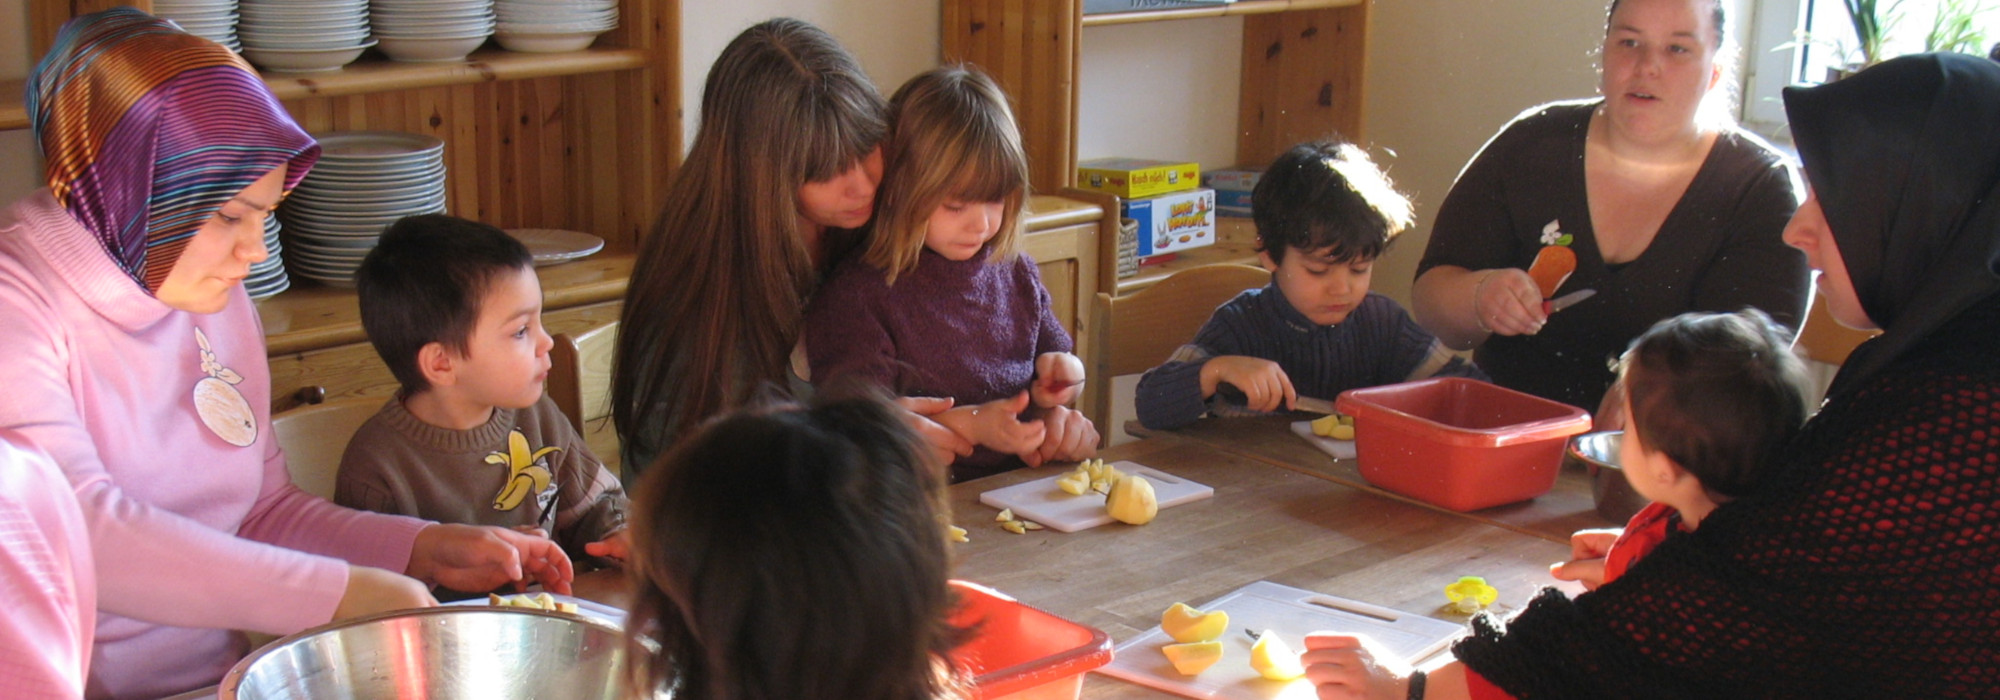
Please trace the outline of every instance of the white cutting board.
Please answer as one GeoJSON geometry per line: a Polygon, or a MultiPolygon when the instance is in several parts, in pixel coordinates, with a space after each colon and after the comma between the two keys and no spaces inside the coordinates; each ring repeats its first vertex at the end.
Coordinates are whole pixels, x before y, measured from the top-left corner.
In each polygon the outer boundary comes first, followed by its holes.
{"type": "Polygon", "coordinates": [[[1288,682],[1265,680],[1248,665],[1253,641],[1244,630],[1273,631],[1295,652],[1304,651],[1303,638],[1308,632],[1323,631],[1365,634],[1406,659],[1415,660],[1436,652],[1464,630],[1462,625],[1260,580],[1197,607],[1204,611],[1224,610],[1230,614],[1228,630],[1220,640],[1225,650],[1221,660],[1196,676],[1184,676],[1174,669],[1158,648],[1174,642],[1157,626],[1116,646],[1111,664],[1097,670],[1107,675],[1191,698],[1226,698],[1238,700],[1309,700],[1316,697],[1312,685],[1303,678],[1288,682]]]}
{"type": "Polygon", "coordinates": [[[1338,440],[1317,435],[1312,432],[1310,421],[1298,421],[1290,424],[1291,431],[1336,459],[1355,459],[1357,455],[1354,440],[1338,440]]]}
{"type": "MultiPolygon", "coordinates": [[[[980,502],[993,507],[1012,510],[1016,518],[1035,522],[1062,532],[1073,532],[1113,522],[1104,507],[1106,495],[1090,492],[1078,496],[1062,491],[1055,482],[1071,470],[1064,470],[1056,475],[981,493],[980,502]]],[[[1158,506],[1162,509],[1213,496],[1214,488],[1129,461],[1119,461],[1111,464],[1126,475],[1143,475],[1154,488],[1158,506]]]]}

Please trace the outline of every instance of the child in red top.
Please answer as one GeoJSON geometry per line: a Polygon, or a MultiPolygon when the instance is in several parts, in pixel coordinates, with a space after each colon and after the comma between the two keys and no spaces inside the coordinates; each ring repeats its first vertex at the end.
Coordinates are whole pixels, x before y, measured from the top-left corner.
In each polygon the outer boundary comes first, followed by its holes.
{"type": "Polygon", "coordinates": [[[1789,349],[1788,333],[1761,311],[1750,309],[1735,313],[1687,313],[1659,322],[1636,340],[1620,362],[1628,420],[1618,457],[1628,483],[1652,502],[1633,516],[1624,529],[1582,530],[1572,536],[1573,560],[1550,567],[1555,578],[1580,581],[1590,590],[1616,579],[1667,537],[1696,530],[1703,519],[1718,506],[1756,489],[1774,452],[1794,435],[1808,415],[1811,390],[1802,361],[1789,349]]]}

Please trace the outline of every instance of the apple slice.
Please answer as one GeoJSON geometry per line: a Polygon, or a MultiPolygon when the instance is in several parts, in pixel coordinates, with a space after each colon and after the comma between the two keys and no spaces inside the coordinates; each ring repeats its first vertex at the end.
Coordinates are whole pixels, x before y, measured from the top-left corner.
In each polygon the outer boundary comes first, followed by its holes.
{"type": "Polygon", "coordinates": [[[1296,653],[1272,631],[1266,630],[1260,635],[1251,649],[1250,666],[1266,679],[1278,681],[1290,681],[1303,676],[1305,671],[1296,653]]]}
{"type": "Polygon", "coordinates": [[[1203,612],[1183,603],[1176,603],[1162,614],[1161,629],[1177,642],[1186,643],[1216,641],[1227,629],[1229,617],[1226,611],[1203,612]]]}
{"type": "Polygon", "coordinates": [[[1217,640],[1191,643],[1171,644],[1161,647],[1161,651],[1180,674],[1190,676],[1197,675],[1221,659],[1224,653],[1223,645],[1217,640]]]}

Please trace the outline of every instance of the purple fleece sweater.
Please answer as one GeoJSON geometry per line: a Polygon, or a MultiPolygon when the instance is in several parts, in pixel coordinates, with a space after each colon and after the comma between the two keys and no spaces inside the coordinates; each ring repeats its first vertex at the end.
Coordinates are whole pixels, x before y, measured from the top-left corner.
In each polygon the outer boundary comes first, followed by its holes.
{"type": "MultiPolygon", "coordinates": [[[[983,403],[1011,396],[1027,389],[1033,379],[1035,358],[1045,352],[1071,352],[1073,340],[1057,321],[1033,260],[1025,254],[988,265],[984,252],[967,261],[952,261],[925,249],[915,269],[889,284],[884,273],[852,256],[831,274],[810,303],[805,323],[805,339],[812,382],[819,387],[851,377],[867,380],[903,396],[951,397],[960,405],[983,403]]],[[[953,481],[961,481],[1022,466],[1018,458],[982,448],[953,465],[953,481]]]]}

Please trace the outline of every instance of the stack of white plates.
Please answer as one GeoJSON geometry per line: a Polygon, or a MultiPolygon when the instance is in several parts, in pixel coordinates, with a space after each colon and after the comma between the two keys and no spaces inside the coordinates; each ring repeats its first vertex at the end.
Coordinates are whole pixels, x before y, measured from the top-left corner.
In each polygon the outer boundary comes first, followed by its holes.
{"type": "Polygon", "coordinates": [[[462,60],[493,34],[496,22],[492,0],[373,0],[370,9],[370,22],[382,52],[397,61],[430,62],[462,60]]]}
{"type": "Polygon", "coordinates": [[[155,16],[173,21],[187,32],[219,43],[235,51],[242,50],[237,35],[238,5],[236,0],[156,0],[152,5],[155,16]]]}
{"type": "Polygon", "coordinates": [[[319,161],[278,210],[285,227],[285,258],[292,274],[337,286],[351,286],[354,272],[386,226],[408,215],[445,212],[445,170],[442,141],[428,136],[396,132],[366,131],[315,134],[323,150],[319,161]]]}
{"type": "Polygon", "coordinates": [[[334,70],[354,61],[369,47],[375,45],[369,34],[367,0],[241,0],[237,29],[244,47],[243,54],[259,67],[275,71],[305,72],[334,70]]]}
{"type": "Polygon", "coordinates": [[[496,0],[495,6],[498,22],[494,38],[502,47],[512,51],[531,52],[577,51],[587,48],[598,35],[617,26],[618,18],[617,0],[496,0]]]}
{"type": "Polygon", "coordinates": [[[276,294],[289,288],[291,282],[284,269],[280,239],[281,225],[277,216],[266,216],[264,228],[264,243],[268,252],[267,259],[252,265],[244,282],[247,292],[252,299],[262,299],[276,294]]]}

